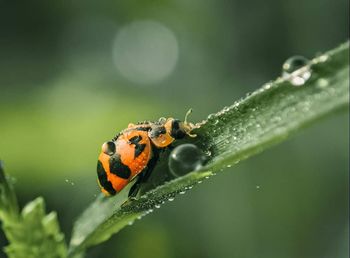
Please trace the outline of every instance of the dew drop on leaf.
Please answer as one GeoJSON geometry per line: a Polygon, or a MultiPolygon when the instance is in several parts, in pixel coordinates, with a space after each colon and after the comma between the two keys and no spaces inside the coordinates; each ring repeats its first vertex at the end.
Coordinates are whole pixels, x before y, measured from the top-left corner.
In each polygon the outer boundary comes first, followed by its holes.
{"type": "Polygon", "coordinates": [[[192,144],[183,144],[176,147],[171,153],[169,157],[168,165],[171,172],[176,177],[184,175],[190,172],[198,170],[202,167],[205,160],[205,157],[200,149],[196,145],[192,144]]]}
{"type": "Polygon", "coordinates": [[[304,85],[307,80],[311,77],[311,71],[309,65],[309,60],[302,56],[293,56],[285,61],[282,68],[283,74],[282,72],[282,77],[287,80],[294,86],[300,86],[304,85]]]}
{"type": "Polygon", "coordinates": [[[329,84],[328,80],[321,78],[319,79],[318,79],[317,83],[317,87],[320,88],[326,88],[329,84]]]}

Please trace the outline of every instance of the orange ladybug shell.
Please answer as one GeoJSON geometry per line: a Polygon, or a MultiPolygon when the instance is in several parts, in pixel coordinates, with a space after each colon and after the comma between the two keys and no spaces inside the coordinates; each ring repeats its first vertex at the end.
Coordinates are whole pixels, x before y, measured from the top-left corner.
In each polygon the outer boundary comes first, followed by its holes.
{"type": "MultiPolygon", "coordinates": [[[[102,164],[107,176],[107,180],[112,184],[113,189],[119,192],[133,179],[141,172],[145,169],[151,157],[151,146],[147,131],[145,131],[128,128],[117,138],[115,142],[116,148],[114,156],[110,156],[102,152],[99,157],[99,160],[102,164]],[[127,178],[120,175],[126,171],[128,172],[127,178]]],[[[107,196],[109,193],[103,189],[103,191],[107,196]]]]}
{"type": "Polygon", "coordinates": [[[116,142],[116,153],[120,154],[121,162],[125,165],[129,167],[131,171],[131,175],[130,180],[134,178],[138,174],[146,167],[151,157],[151,145],[146,131],[131,130],[126,132],[119,136],[116,142]],[[132,139],[136,139],[133,143],[132,139]]]}

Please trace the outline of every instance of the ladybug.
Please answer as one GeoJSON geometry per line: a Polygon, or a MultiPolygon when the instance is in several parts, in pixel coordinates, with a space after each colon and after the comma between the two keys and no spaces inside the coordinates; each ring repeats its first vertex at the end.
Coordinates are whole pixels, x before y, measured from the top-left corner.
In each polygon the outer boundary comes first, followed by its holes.
{"type": "Polygon", "coordinates": [[[187,135],[191,137],[196,137],[190,132],[196,127],[191,123],[187,123],[187,116],[191,113],[190,109],[186,114],[184,122],[173,118],[160,118],[157,122],[145,121],[134,124],[129,124],[127,128],[118,133],[111,141],[107,141],[102,145],[102,149],[98,159],[97,169],[98,181],[102,192],[107,196],[114,195],[121,191],[127,184],[137,178],[137,180],[130,190],[129,196],[135,196],[139,187],[141,182],[145,181],[151,173],[159,157],[159,151],[168,147],[176,140],[184,138],[187,135]]]}

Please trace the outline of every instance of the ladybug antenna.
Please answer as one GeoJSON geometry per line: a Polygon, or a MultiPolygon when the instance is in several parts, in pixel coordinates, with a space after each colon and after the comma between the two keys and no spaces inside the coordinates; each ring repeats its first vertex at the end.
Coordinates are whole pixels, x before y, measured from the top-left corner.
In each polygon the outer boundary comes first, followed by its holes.
{"type": "Polygon", "coordinates": [[[191,131],[196,128],[198,128],[198,126],[196,126],[192,123],[187,122],[188,115],[189,116],[192,112],[192,108],[190,108],[186,113],[184,121],[184,128],[188,136],[192,137],[196,137],[198,135],[194,134],[191,134],[191,131]]]}
{"type": "Polygon", "coordinates": [[[187,119],[188,117],[192,112],[193,111],[191,107],[186,113],[184,121],[185,124],[188,124],[187,119]]]}

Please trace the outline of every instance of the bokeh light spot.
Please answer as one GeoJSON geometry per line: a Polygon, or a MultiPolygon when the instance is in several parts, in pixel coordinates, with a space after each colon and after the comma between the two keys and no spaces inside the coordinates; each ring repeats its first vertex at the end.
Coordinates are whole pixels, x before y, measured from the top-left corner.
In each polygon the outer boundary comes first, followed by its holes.
{"type": "Polygon", "coordinates": [[[113,54],[114,62],[118,70],[125,78],[134,83],[145,85],[157,83],[163,80],[172,73],[176,65],[178,57],[178,45],[177,40],[173,32],[163,25],[158,22],[152,21],[136,21],[120,29],[116,36],[113,47],[113,54]]]}

